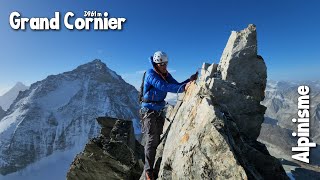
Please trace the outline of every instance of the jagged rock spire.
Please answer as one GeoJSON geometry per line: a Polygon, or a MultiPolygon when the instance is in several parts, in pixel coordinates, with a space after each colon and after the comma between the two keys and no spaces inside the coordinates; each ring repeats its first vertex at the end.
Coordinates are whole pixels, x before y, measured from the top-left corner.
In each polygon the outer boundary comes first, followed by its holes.
{"type": "Polygon", "coordinates": [[[163,138],[162,144],[158,147],[158,159],[162,159],[159,168],[159,179],[178,179],[184,177],[191,179],[288,179],[279,161],[270,155],[264,145],[256,141],[259,134],[264,114],[266,108],[259,103],[263,99],[266,77],[266,68],[262,59],[257,54],[256,27],[250,24],[249,27],[239,32],[232,32],[218,67],[216,64],[204,64],[202,68],[201,75],[198,82],[193,84],[184,95],[180,96],[177,104],[168,116],[171,122],[165,130],[166,134],[163,138]]]}
{"type": "Polygon", "coordinates": [[[258,100],[262,101],[264,98],[264,92],[266,85],[266,80],[267,76],[266,67],[265,63],[262,57],[257,54],[257,40],[256,25],[250,24],[247,28],[239,32],[233,31],[230,36],[226,46],[221,57],[218,69],[221,73],[222,79],[228,81],[235,82],[237,87],[245,93],[253,97],[258,100]]]}

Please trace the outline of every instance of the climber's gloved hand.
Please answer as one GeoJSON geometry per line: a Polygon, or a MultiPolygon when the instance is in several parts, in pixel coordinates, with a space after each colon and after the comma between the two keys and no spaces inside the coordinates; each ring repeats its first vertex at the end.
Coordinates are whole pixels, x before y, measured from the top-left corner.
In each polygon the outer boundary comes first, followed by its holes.
{"type": "Polygon", "coordinates": [[[190,76],[189,80],[192,81],[196,80],[198,77],[198,72],[196,72],[196,73],[190,76]]]}

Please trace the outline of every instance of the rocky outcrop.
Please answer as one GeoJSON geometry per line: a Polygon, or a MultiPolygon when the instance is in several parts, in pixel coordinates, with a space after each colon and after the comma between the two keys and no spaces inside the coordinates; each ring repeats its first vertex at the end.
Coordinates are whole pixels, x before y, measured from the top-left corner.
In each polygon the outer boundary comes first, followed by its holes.
{"type": "Polygon", "coordinates": [[[132,121],[121,120],[110,118],[104,118],[102,117],[97,119],[102,128],[100,136],[91,140],[85,147],[84,151],[78,155],[73,162],[67,175],[67,180],[84,180],[93,179],[97,180],[114,179],[138,179],[142,173],[143,167],[142,159],[143,155],[143,147],[135,139],[133,131],[132,121]]]}
{"type": "MultiPolygon", "coordinates": [[[[219,64],[203,64],[200,76],[197,81],[192,84],[185,93],[180,95],[175,107],[169,107],[167,111],[167,119],[161,139],[161,143],[158,147],[155,168],[155,173],[158,179],[272,179],[289,179],[279,161],[270,155],[265,145],[257,141],[266,108],[259,102],[264,99],[264,89],[266,85],[266,67],[263,58],[257,55],[257,49],[256,30],[254,24],[240,32],[232,32],[219,64]]],[[[106,163],[103,171],[114,171],[109,173],[116,173],[120,170],[114,167],[114,163],[106,163]]],[[[125,180],[130,176],[115,176],[109,176],[125,180]]],[[[133,157],[132,153],[121,151],[127,154],[121,156],[133,157]]],[[[119,160],[117,166],[125,166],[126,163],[119,160]]],[[[99,172],[94,179],[100,178],[99,172]]],[[[85,168],[81,168],[82,171],[88,172],[85,168]]],[[[86,149],[94,143],[90,142],[86,149]]],[[[111,162],[118,158],[110,158],[111,162]]],[[[144,174],[139,178],[144,180],[144,174]]],[[[100,150],[102,155],[105,150],[100,150]]],[[[130,167],[135,167],[132,162],[130,167]]],[[[107,153],[107,156],[115,156],[107,153]]],[[[90,170],[97,172],[94,168],[90,170]]],[[[109,143],[104,143],[103,147],[109,143]]]]}
{"type": "Polygon", "coordinates": [[[199,80],[191,86],[185,94],[180,96],[176,105],[169,115],[169,120],[171,121],[165,130],[162,143],[159,147],[158,157],[161,161],[158,175],[159,179],[178,179],[184,177],[191,179],[288,179],[279,161],[270,155],[264,145],[256,141],[260,131],[264,113],[266,108],[259,103],[264,97],[263,91],[266,85],[266,68],[263,59],[257,55],[256,33],[254,25],[249,25],[248,28],[240,32],[233,32],[230,37],[219,64],[203,64],[202,71],[199,80]]]}
{"type": "Polygon", "coordinates": [[[260,101],[264,99],[264,92],[266,85],[266,79],[267,75],[266,68],[264,61],[261,56],[257,55],[257,40],[256,29],[255,25],[250,24],[247,28],[239,32],[233,31],[224,50],[218,68],[220,72],[221,70],[222,79],[236,83],[238,89],[260,101]]]}

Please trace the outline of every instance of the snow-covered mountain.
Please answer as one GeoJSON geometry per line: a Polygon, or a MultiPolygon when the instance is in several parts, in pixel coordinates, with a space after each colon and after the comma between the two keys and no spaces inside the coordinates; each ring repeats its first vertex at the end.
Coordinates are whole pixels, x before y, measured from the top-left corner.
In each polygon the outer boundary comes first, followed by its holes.
{"type": "Polygon", "coordinates": [[[133,86],[128,84],[118,75],[99,60],[95,60],[86,64],[82,65],[71,71],[56,75],[51,75],[46,78],[31,85],[29,89],[20,93],[8,110],[6,115],[0,122],[0,174],[5,175],[18,171],[28,166],[27,170],[33,167],[42,168],[34,162],[42,162],[39,164],[47,164],[46,158],[53,165],[58,165],[60,169],[56,173],[61,173],[61,177],[64,177],[73,158],[78,153],[83,149],[89,138],[96,136],[100,132],[100,127],[96,121],[97,116],[105,116],[116,117],[126,119],[138,119],[138,105],[137,98],[138,92],[133,86]],[[65,159],[66,155],[68,160],[62,162],[57,159],[65,159]],[[61,169],[62,165],[65,169],[61,169]]]}
{"type": "Polygon", "coordinates": [[[1,106],[3,110],[7,110],[16,98],[18,96],[19,92],[19,91],[23,91],[29,88],[23,84],[24,83],[18,82],[13,87],[0,97],[0,106],[1,106]]]}

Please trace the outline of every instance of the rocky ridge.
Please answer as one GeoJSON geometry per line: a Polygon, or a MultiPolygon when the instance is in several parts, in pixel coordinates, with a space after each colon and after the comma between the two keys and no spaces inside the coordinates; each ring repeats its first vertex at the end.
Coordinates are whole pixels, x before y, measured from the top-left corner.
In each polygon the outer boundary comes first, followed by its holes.
{"type": "MultiPolygon", "coordinates": [[[[266,67],[263,58],[257,54],[256,26],[250,25],[245,29],[239,32],[232,32],[219,64],[203,64],[200,76],[196,82],[192,84],[186,92],[180,95],[175,107],[168,107],[166,121],[162,137],[161,143],[158,147],[155,167],[157,179],[289,179],[279,161],[270,155],[265,145],[257,141],[263,120],[266,107],[260,104],[264,97],[264,90],[266,86],[266,67]]],[[[90,174],[97,173],[98,177],[104,176],[94,168],[90,174]]],[[[100,147],[95,156],[103,155],[100,147]]],[[[76,172],[73,167],[77,167],[77,164],[73,164],[70,173],[76,172]]],[[[131,178],[131,172],[127,172],[125,177],[131,178]]],[[[106,177],[112,172],[103,172],[106,177]]],[[[143,172],[140,179],[144,179],[143,172]]],[[[131,150],[136,149],[131,146],[131,150]]]]}
{"type": "Polygon", "coordinates": [[[135,139],[133,130],[132,121],[128,121],[119,119],[99,117],[97,120],[101,126],[101,133],[99,137],[92,139],[87,143],[83,152],[77,155],[77,156],[73,162],[67,175],[67,179],[81,180],[90,179],[100,180],[109,179],[138,179],[140,176],[143,169],[143,164],[142,160],[143,156],[143,146],[135,139]]]}
{"type": "Polygon", "coordinates": [[[199,81],[192,85],[183,97],[181,96],[175,107],[168,118],[172,121],[168,127],[168,133],[164,136],[164,140],[162,144],[159,148],[159,157],[161,157],[161,163],[159,169],[159,179],[176,179],[180,177],[187,177],[191,179],[288,179],[279,161],[270,155],[265,145],[257,141],[264,118],[264,113],[266,108],[259,102],[265,98],[263,93],[266,86],[266,67],[263,58],[257,54],[257,50],[256,29],[254,25],[249,25],[249,27],[239,32],[232,32],[222,56],[219,65],[211,64],[203,64],[199,81]]]}

